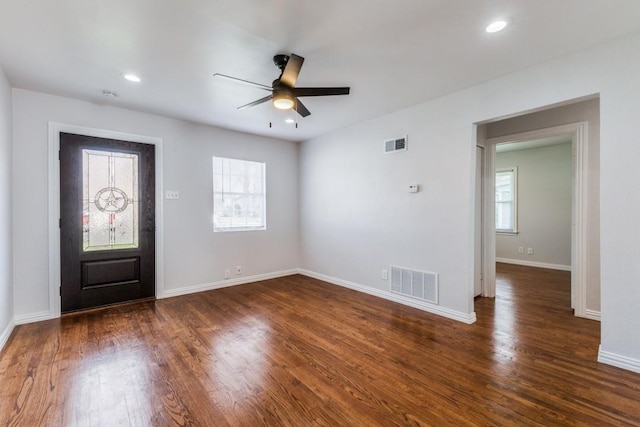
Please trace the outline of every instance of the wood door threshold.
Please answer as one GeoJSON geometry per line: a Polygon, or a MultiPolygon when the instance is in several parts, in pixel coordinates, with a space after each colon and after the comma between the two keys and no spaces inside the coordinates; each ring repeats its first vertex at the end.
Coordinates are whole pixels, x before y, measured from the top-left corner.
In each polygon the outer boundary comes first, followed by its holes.
{"type": "Polygon", "coordinates": [[[61,314],[61,317],[70,317],[75,315],[84,314],[101,311],[112,308],[124,306],[131,305],[144,302],[155,301],[157,297],[153,296],[155,297],[150,297],[133,300],[130,301],[120,302],[104,305],[97,307],[75,310],[67,312],[61,314]]]}

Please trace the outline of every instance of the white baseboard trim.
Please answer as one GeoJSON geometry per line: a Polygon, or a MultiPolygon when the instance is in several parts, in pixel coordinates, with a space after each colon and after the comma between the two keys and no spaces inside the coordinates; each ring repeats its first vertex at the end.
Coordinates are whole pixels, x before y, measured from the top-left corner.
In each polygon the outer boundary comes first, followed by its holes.
{"type": "Polygon", "coordinates": [[[585,318],[597,321],[601,321],[601,313],[602,312],[593,310],[587,309],[586,308],[585,314],[585,318]]]}
{"type": "Polygon", "coordinates": [[[15,316],[15,324],[18,325],[37,322],[51,319],[55,317],[48,311],[41,311],[43,312],[29,313],[31,314],[19,315],[15,316]]]}
{"type": "Polygon", "coordinates": [[[600,345],[598,356],[598,362],[606,364],[634,372],[640,373],[640,360],[631,358],[613,353],[602,350],[602,348],[600,345]]]}
{"type": "MultiPolygon", "coordinates": [[[[166,290],[155,298],[161,299],[218,289],[293,275],[300,274],[337,285],[402,304],[448,318],[468,324],[476,322],[476,312],[468,314],[437,306],[429,303],[416,300],[386,291],[377,289],[302,269],[286,270],[232,279],[227,279],[219,281],[189,286],[175,289],[166,290]]],[[[52,319],[53,317],[49,311],[44,311],[25,315],[15,316],[15,325],[30,323],[52,319]]]]}
{"type": "Polygon", "coordinates": [[[298,272],[303,275],[357,291],[395,302],[401,304],[422,310],[434,314],[468,324],[473,324],[476,320],[476,316],[475,312],[468,314],[445,308],[424,302],[405,297],[391,292],[373,288],[333,277],[303,269],[299,269],[298,272]]]}
{"type": "Polygon", "coordinates": [[[15,327],[15,323],[13,319],[11,319],[9,323],[0,336],[0,352],[4,347],[15,327]]]}
{"type": "Polygon", "coordinates": [[[515,259],[501,258],[495,258],[496,262],[503,263],[518,265],[533,267],[550,269],[557,270],[567,271],[571,271],[571,265],[565,265],[553,264],[538,262],[522,260],[515,259]]]}
{"type": "Polygon", "coordinates": [[[292,269],[250,276],[232,279],[227,279],[219,281],[195,285],[173,289],[165,290],[162,294],[157,296],[158,299],[168,298],[183,295],[212,290],[266,280],[298,274],[298,269],[292,269]]]}

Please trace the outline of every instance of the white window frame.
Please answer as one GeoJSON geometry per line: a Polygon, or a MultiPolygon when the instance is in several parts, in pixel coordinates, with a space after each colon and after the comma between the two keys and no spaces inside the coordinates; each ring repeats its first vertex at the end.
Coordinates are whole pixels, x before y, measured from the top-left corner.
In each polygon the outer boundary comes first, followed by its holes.
{"type": "Polygon", "coordinates": [[[267,221],[266,214],[266,163],[258,161],[232,158],[220,156],[213,156],[212,160],[213,206],[213,232],[255,231],[266,230],[266,225],[267,221]],[[246,195],[262,195],[262,214],[261,212],[262,221],[261,225],[253,226],[241,225],[233,226],[219,226],[216,217],[216,195],[222,195],[223,199],[226,196],[234,197],[246,195]],[[222,191],[216,191],[216,177],[220,175],[227,176],[223,170],[219,175],[216,171],[216,159],[218,159],[235,162],[252,163],[261,165],[262,169],[262,186],[261,193],[237,192],[224,191],[224,185],[222,191]]]}
{"type": "Polygon", "coordinates": [[[496,223],[496,233],[499,234],[512,234],[510,235],[518,234],[518,174],[517,167],[513,167],[496,169],[496,183],[497,181],[497,174],[503,174],[508,173],[512,174],[512,179],[513,187],[512,192],[513,196],[511,202],[506,202],[495,200],[496,208],[495,206],[495,211],[498,212],[498,207],[496,206],[500,203],[511,203],[511,212],[513,220],[512,228],[506,229],[499,229],[496,223]]]}

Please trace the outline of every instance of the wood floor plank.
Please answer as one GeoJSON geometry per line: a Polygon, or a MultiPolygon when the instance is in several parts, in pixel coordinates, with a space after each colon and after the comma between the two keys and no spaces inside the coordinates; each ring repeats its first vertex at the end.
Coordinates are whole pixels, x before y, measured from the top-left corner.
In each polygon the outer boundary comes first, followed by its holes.
{"type": "Polygon", "coordinates": [[[302,276],[293,276],[156,301],[149,301],[67,316],[60,319],[16,327],[0,357],[0,426],[339,426],[618,425],[640,425],[640,375],[596,362],[600,323],[574,317],[570,305],[570,273],[502,264],[497,265],[497,298],[475,300],[478,322],[467,325],[302,276]]]}

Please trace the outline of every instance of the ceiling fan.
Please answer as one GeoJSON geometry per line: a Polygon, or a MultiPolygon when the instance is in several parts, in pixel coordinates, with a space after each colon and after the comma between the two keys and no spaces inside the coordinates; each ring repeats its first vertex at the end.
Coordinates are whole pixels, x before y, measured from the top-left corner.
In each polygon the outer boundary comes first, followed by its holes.
{"type": "Polygon", "coordinates": [[[271,101],[276,108],[285,110],[293,108],[297,112],[303,117],[308,117],[311,113],[298,98],[302,97],[317,96],[342,95],[348,95],[350,91],[350,87],[318,87],[296,88],[296,84],[300,70],[304,62],[304,58],[292,53],[291,55],[281,54],[273,56],[273,61],[276,67],[281,70],[280,76],[273,82],[271,87],[261,84],[217,73],[213,76],[227,79],[271,92],[269,95],[248,104],[238,107],[238,109],[242,109],[259,105],[266,102],[271,101]]]}

